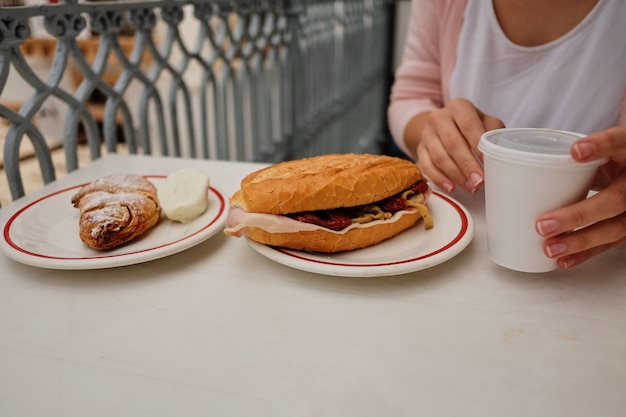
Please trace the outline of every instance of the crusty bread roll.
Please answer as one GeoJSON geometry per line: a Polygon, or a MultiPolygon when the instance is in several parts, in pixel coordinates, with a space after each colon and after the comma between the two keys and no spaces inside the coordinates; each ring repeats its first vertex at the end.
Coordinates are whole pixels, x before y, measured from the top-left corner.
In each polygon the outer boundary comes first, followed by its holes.
{"type": "Polygon", "coordinates": [[[241,183],[242,196],[249,211],[279,214],[357,206],[377,201],[403,191],[422,178],[421,171],[413,162],[389,156],[365,154],[330,154],[317,157],[289,161],[276,164],[252,173],[245,177],[241,183]]]}
{"type": "Polygon", "coordinates": [[[323,230],[299,231],[291,233],[271,233],[259,228],[251,227],[246,230],[246,236],[253,240],[266,245],[284,247],[292,249],[328,253],[345,251],[368,247],[377,244],[394,236],[416,224],[422,217],[419,212],[415,211],[401,216],[397,221],[390,223],[382,223],[366,228],[355,228],[341,234],[323,230]]]}
{"type": "Polygon", "coordinates": [[[336,252],[368,247],[395,236],[424,218],[426,228],[432,227],[432,219],[425,204],[431,192],[417,166],[410,161],[387,156],[363,154],[333,154],[280,163],[252,173],[242,180],[240,189],[231,198],[225,233],[232,236],[245,236],[262,244],[319,252],[336,252]]]}
{"type": "Polygon", "coordinates": [[[71,201],[74,206],[80,210],[79,233],[81,240],[91,248],[99,250],[109,249],[128,242],[140,235],[158,223],[161,211],[157,196],[157,191],[153,184],[143,176],[134,174],[113,174],[96,180],[84,186],[73,196],[71,201]]]}

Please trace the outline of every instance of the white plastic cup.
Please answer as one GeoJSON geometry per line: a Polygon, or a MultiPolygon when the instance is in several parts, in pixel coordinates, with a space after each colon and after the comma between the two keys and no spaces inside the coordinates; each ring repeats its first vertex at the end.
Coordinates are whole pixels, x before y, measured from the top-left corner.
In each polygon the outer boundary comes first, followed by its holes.
{"type": "Polygon", "coordinates": [[[549,129],[504,128],[487,132],[481,136],[478,148],[484,155],[485,193],[488,255],[495,263],[513,270],[538,273],[557,269],[557,261],[549,258],[543,252],[543,238],[536,232],[535,225],[537,218],[544,213],[585,199],[597,168],[606,161],[596,161],[584,163],[576,162],[570,155],[571,144],[585,135],[549,129]]]}

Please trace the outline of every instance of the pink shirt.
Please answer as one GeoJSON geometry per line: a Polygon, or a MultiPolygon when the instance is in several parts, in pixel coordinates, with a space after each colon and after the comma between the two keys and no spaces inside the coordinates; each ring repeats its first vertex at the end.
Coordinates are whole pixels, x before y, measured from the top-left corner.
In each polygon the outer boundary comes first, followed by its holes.
{"type": "MultiPolygon", "coordinates": [[[[406,153],[411,156],[404,143],[403,134],[407,124],[417,114],[443,107],[450,101],[450,82],[456,62],[457,50],[467,4],[466,0],[413,0],[402,64],[396,72],[396,79],[391,91],[391,100],[388,112],[388,120],[391,133],[399,147],[406,153]]],[[[626,126],[626,91],[619,120],[620,125],[626,126]]]]}

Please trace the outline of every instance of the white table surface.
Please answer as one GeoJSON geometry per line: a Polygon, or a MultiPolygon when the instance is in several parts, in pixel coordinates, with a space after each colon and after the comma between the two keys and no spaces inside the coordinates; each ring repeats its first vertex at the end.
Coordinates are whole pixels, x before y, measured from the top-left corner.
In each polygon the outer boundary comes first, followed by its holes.
{"type": "MultiPolygon", "coordinates": [[[[275,263],[250,248],[245,241],[219,233],[203,243],[179,254],[137,265],[99,270],[49,270],[23,265],[0,254],[0,417],[173,416],[276,416],[625,416],[626,404],[626,247],[618,248],[572,270],[530,275],[502,269],[487,259],[482,196],[453,196],[471,211],[476,227],[474,240],[462,253],[437,267],[399,276],[368,278],[345,278],[306,273],[275,263]]],[[[29,196],[23,201],[112,172],[166,174],[185,165],[207,172],[214,185],[231,196],[243,176],[261,165],[246,163],[120,156],[107,156],[29,196]]],[[[0,209],[2,224],[16,204],[0,209]]]]}

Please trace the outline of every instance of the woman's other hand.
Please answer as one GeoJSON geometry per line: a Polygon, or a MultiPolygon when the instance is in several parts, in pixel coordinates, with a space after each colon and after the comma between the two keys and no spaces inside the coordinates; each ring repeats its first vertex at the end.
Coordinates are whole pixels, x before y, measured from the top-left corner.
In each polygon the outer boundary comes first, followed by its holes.
{"type": "Polygon", "coordinates": [[[455,184],[461,185],[469,192],[474,192],[482,186],[484,174],[479,160],[482,156],[477,147],[481,135],[486,131],[504,127],[503,122],[494,117],[484,114],[469,101],[464,99],[454,99],[446,107],[418,115],[406,128],[407,147],[415,149],[418,163],[424,174],[437,186],[449,192],[455,188],[455,184]]]}

